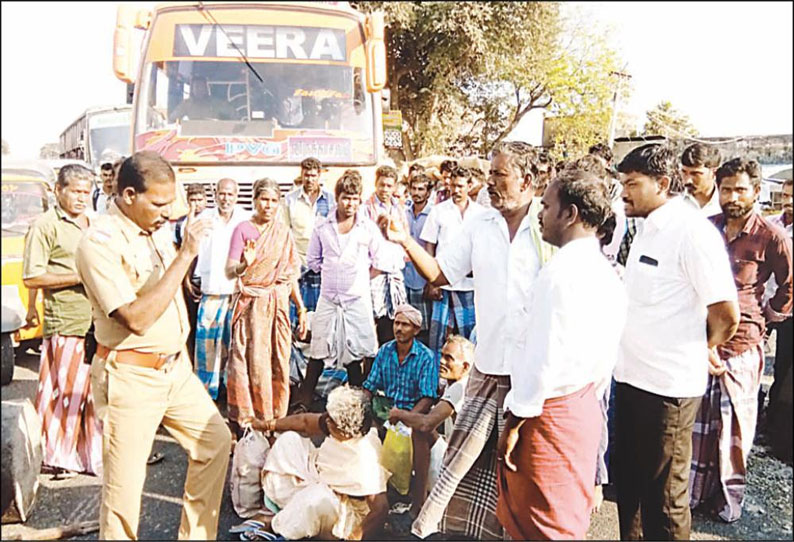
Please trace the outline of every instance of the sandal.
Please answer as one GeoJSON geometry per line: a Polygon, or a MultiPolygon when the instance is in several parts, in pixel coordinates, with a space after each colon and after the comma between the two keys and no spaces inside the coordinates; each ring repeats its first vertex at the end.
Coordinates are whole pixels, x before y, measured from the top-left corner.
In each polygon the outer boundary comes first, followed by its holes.
{"type": "Polygon", "coordinates": [[[79,472],[59,468],[59,470],[52,475],[51,480],[55,481],[59,481],[72,479],[78,476],[79,472]]]}
{"type": "Polygon", "coordinates": [[[240,524],[236,525],[229,529],[229,534],[234,534],[241,533],[256,529],[260,529],[264,527],[264,523],[256,520],[248,519],[250,520],[246,520],[240,524]]]}
{"type": "Polygon", "coordinates": [[[165,458],[164,454],[160,452],[155,452],[151,454],[147,460],[147,465],[152,465],[157,463],[161,461],[165,458]]]}
{"type": "Polygon", "coordinates": [[[247,531],[240,534],[240,540],[247,541],[259,540],[274,541],[281,541],[286,539],[281,536],[271,532],[260,529],[253,529],[248,531],[247,531]]]}

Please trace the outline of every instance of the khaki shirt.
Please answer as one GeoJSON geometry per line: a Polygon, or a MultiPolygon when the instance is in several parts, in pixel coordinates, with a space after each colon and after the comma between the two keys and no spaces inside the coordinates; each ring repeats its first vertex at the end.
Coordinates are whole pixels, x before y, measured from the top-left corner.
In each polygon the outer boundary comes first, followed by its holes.
{"type": "Polygon", "coordinates": [[[165,311],[142,336],[136,335],[110,316],[116,309],[134,301],[157,284],[177,255],[168,228],[163,227],[150,236],[122,213],[114,202],[106,215],[100,216],[80,241],[76,255],[77,269],[94,310],[95,334],[98,343],[114,350],[132,349],[169,355],[178,352],[185,346],[189,325],[183,294],[179,288],[165,311]]]}
{"type": "MultiPolygon", "coordinates": [[[[75,253],[83,232],[79,224],[56,205],[38,218],[31,226],[25,238],[23,265],[23,279],[35,278],[47,273],[62,274],[78,273],[75,262],[75,253]]],[[[85,336],[91,324],[91,306],[82,284],[69,287],[57,289],[43,289],[44,304],[43,335],[49,337],[55,334],[70,336],[85,336]]],[[[87,214],[89,225],[93,222],[87,214]]]]}

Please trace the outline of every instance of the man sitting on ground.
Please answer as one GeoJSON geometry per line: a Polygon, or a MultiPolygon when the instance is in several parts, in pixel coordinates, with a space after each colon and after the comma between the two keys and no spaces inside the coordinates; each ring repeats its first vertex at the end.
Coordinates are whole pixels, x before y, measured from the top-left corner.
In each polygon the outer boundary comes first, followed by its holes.
{"type": "Polygon", "coordinates": [[[342,386],[329,393],[325,414],[310,413],[293,415],[278,419],[252,421],[252,428],[263,431],[281,432],[267,455],[262,475],[265,503],[276,515],[266,514],[255,518],[264,524],[263,530],[270,530],[288,540],[297,540],[319,536],[323,540],[334,538],[352,540],[368,538],[383,528],[388,512],[386,493],[387,472],[380,465],[381,444],[372,423],[371,404],[367,393],[360,389],[342,386]],[[310,437],[326,437],[318,450],[311,441],[310,437]]]}
{"type": "Polygon", "coordinates": [[[418,310],[407,304],[402,304],[396,308],[393,328],[395,339],[384,344],[379,350],[367,379],[363,384],[365,391],[371,396],[378,391],[383,391],[387,402],[391,402],[394,407],[418,413],[427,413],[437,396],[438,382],[438,367],[435,363],[433,352],[427,347],[415,339],[421,328],[422,318],[418,310]]]}
{"type": "Polygon", "coordinates": [[[430,452],[439,437],[436,429],[444,422],[444,434],[447,439],[451,434],[455,416],[462,406],[470,369],[474,362],[474,344],[460,335],[453,335],[448,338],[441,351],[441,356],[439,376],[445,379],[448,384],[439,402],[426,414],[392,408],[389,414],[389,422],[394,423],[401,422],[412,429],[414,482],[412,490],[412,501],[409,513],[412,521],[416,518],[427,496],[428,471],[430,464],[430,452]]]}

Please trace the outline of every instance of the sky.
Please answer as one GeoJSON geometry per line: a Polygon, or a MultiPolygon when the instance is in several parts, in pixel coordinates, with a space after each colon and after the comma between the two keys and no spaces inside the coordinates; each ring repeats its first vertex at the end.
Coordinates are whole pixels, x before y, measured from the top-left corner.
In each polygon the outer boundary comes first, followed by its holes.
{"type": "MultiPolygon", "coordinates": [[[[587,20],[606,29],[611,43],[626,65],[625,71],[631,75],[632,96],[621,109],[636,116],[641,124],[648,109],[665,99],[689,117],[702,136],[720,137],[792,133],[793,61],[792,3],[788,2],[570,2],[563,9],[583,11],[587,20]]],[[[1,86],[2,110],[0,115],[2,138],[8,142],[13,156],[34,158],[43,144],[58,141],[59,134],[89,106],[124,103],[125,85],[116,79],[112,70],[112,44],[117,2],[4,2],[0,4],[2,32],[1,86]]],[[[529,117],[513,135],[527,134],[526,140],[537,143],[538,115],[529,117]]]]}

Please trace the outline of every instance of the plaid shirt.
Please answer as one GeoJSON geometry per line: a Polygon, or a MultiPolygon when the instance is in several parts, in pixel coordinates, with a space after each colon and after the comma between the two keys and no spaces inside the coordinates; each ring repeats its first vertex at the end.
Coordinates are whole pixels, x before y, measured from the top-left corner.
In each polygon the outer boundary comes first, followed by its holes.
{"type": "Polygon", "coordinates": [[[724,236],[737,288],[741,317],[739,327],[733,338],[719,348],[721,354],[734,357],[761,343],[765,329],[766,319],[779,322],[792,312],[792,257],[791,250],[783,232],[756,213],[752,213],[743,230],[733,239],[729,241],[725,236],[723,215],[719,215],[711,219],[724,236]],[[762,299],[766,283],[773,275],[778,285],[776,293],[769,301],[766,308],[762,311],[762,299]]]}
{"type": "Polygon", "coordinates": [[[411,350],[405,360],[401,364],[398,360],[396,341],[392,340],[381,347],[375,359],[369,376],[362,386],[373,393],[381,389],[386,396],[394,400],[394,406],[406,410],[411,410],[419,400],[425,397],[436,398],[439,380],[439,366],[435,363],[433,352],[418,340],[414,340],[411,350]]]}

